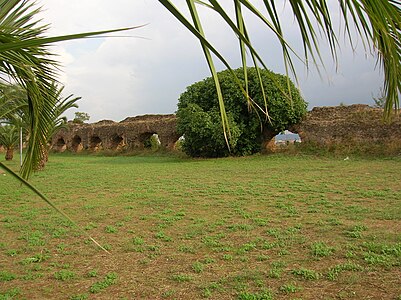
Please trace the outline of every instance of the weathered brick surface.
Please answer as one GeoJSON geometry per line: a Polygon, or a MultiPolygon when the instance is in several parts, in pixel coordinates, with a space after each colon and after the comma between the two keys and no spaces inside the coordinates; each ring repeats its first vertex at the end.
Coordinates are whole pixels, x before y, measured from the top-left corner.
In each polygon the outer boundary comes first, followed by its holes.
{"type": "MultiPolygon", "coordinates": [[[[390,122],[383,122],[383,110],[357,104],[357,105],[326,107],[317,107],[311,110],[300,123],[288,129],[299,134],[303,142],[311,142],[321,146],[345,143],[349,144],[356,143],[399,143],[401,148],[401,115],[394,116],[390,122]]],[[[79,151],[83,149],[94,151],[105,149],[111,150],[128,149],[139,149],[144,147],[144,141],[154,133],[158,134],[162,147],[173,148],[179,137],[176,131],[176,115],[170,115],[147,115],[127,118],[119,123],[106,120],[91,124],[70,124],[68,129],[62,129],[52,138],[52,148],[59,151],[69,150],[74,151],[79,151]]],[[[275,133],[265,131],[264,135],[267,145],[275,133]]]]}
{"type": "Polygon", "coordinates": [[[373,142],[386,143],[401,142],[401,120],[400,115],[394,115],[389,123],[383,120],[383,110],[363,105],[357,104],[357,105],[325,107],[317,107],[308,113],[302,122],[290,129],[300,135],[302,142],[312,142],[319,145],[346,143],[350,144],[355,143],[366,143],[373,142]]]}
{"type": "Polygon", "coordinates": [[[143,142],[153,134],[157,133],[162,146],[168,148],[172,148],[179,137],[176,131],[176,119],[175,115],[148,115],[128,118],[118,123],[106,120],[91,124],[76,124],[70,123],[67,129],[60,130],[52,139],[52,149],[62,151],[66,149],[73,151],[79,151],[83,149],[94,151],[105,149],[114,150],[125,148],[126,149],[143,148],[143,142]]]}

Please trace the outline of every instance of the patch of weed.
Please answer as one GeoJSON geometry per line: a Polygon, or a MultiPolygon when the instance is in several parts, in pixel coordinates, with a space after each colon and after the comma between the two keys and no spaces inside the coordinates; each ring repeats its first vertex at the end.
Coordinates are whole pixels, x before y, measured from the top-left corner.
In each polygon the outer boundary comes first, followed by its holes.
{"type": "Polygon", "coordinates": [[[311,270],[302,268],[300,269],[296,269],[291,271],[292,274],[299,276],[306,280],[315,280],[319,279],[320,275],[319,273],[313,270],[311,270]]]}
{"type": "Polygon", "coordinates": [[[41,253],[34,255],[30,257],[23,259],[21,262],[22,265],[27,265],[33,263],[40,263],[50,258],[50,255],[46,253],[41,253]]]}
{"type": "Polygon", "coordinates": [[[367,230],[367,227],[363,225],[357,225],[348,230],[345,232],[346,236],[353,238],[361,238],[362,236],[362,232],[367,230]]]}
{"type": "Polygon", "coordinates": [[[196,262],[192,264],[192,269],[195,273],[199,273],[203,272],[204,266],[205,265],[200,262],[196,262]]]}
{"type": "Polygon", "coordinates": [[[169,242],[173,240],[171,237],[166,235],[163,231],[160,231],[155,234],[155,238],[162,240],[164,242],[169,242]]]}
{"type": "Polygon", "coordinates": [[[239,294],[237,299],[240,300],[273,300],[273,294],[269,291],[263,291],[259,293],[257,293],[243,292],[239,294]]]}
{"type": "Polygon", "coordinates": [[[18,250],[14,249],[10,249],[6,251],[6,255],[11,256],[9,257],[13,257],[17,255],[18,254],[18,250]]]}
{"type": "Polygon", "coordinates": [[[9,281],[13,280],[17,278],[17,275],[14,274],[10,272],[6,271],[0,271],[0,281],[9,281]]]}
{"type": "Polygon", "coordinates": [[[169,289],[171,290],[168,290],[162,293],[162,298],[168,298],[174,295],[176,292],[174,289],[169,289]]]}
{"type": "Polygon", "coordinates": [[[327,273],[327,278],[331,281],[332,281],[336,280],[341,272],[346,271],[362,271],[363,269],[363,267],[357,264],[351,262],[347,262],[347,263],[335,265],[334,267],[330,268],[328,274],[327,273]]]}
{"type": "Polygon", "coordinates": [[[108,233],[117,233],[118,231],[118,230],[115,226],[109,225],[108,224],[105,228],[105,232],[108,233]]]}
{"type": "Polygon", "coordinates": [[[317,242],[311,245],[311,247],[312,255],[316,257],[326,257],[330,255],[334,252],[334,248],[329,246],[324,242],[317,242]]]}
{"type": "Polygon", "coordinates": [[[61,270],[54,273],[55,280],[56,279],[61,281],[65,281],[70,280],[76,278],[76,274],[73,272],[69,270],[61,270]]]}
{"type": "Polygon", "coordinates": [[[96,270],[90,270],[87,274],[88,277],[93,278],[98,276],[98,271],[96,270]]]}
{"type": "Polygon", "coordinates": [[[83,294],[81,294],[70,296],[69,300],[85,300],[89,298],[89,294],[85,293],[83,294]]]}
{"type": "Polygon", "coordinates": [[[0,300],[10,300],[15,299],[13,298],[17,296],[21,293],[20,288],[14,288],[9,290],[8,290],[4,292],[0,293],[0,300]]]}
{"type": "Polygon", "coordinates": [[[102,281],[98,281],[92,285],[89,289],[90,292],[93,293],[98,293],[110,286],[116,284],[118,277],[116,273],[108,273],[102,281]]]}

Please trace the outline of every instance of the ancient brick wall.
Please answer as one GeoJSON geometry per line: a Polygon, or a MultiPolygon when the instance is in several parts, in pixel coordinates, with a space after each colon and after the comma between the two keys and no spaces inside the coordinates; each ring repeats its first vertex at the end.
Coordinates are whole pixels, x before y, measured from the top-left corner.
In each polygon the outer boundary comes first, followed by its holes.
{"type": "MultiPolygon", "coordinates": [[[[367,105],[350,105],[348,106],[322,107],[313,108],[305,117],[303,121],[288,130],[299,134],[303,143],[312,143],[323,146],[337,144],[368,143],[399,144],[401,150],[401,119],[399,115],[393,117],[391,122],[387,123],[383,121],[383,110],[372,108],[367,105]]],[[[176,131],[176,115],[170,115],[147,115],[127,118],[121,122],[107,121],[107,120],[92,124],[76,124],[70,123],[68,129],[62,129],[52,138],[52,148],[57,151],[63,151],[67,149],[71,151],[78,152],[83,149],[91,151],[103,150],[136,149],[144,148],[144,143],[152,134],[157,134],[163,147],[172,149],[179,137],[176,131]]],[[[265,144],[269,143],[276,133],[264,132],[265,144]]]]}
{"type": "Polygon", "coordinates": [[[363,143],[381,143],[386,144],[395,142],[401,144],[401,120],[400,115],[394,115],[389,123],[383,120],[383,110],[363,105],[358,104],[357,105],[326,107],[315,107],[307,114],[303,121],[289,129],[299,134],[301,138],[302,142],[311,142],[322,146],[334,144],[341,144],[345,143],[350,144],[354,143],[358,144],[363,143]]]}
{"type": "Polygon", "coordinates": [[[110,121],[106,120],[91,124],[78,124],[70,123],[67,129],[60,130],[52,139],[52,149],[59,151],[69,150],[76,152],[83,150],[95,151],[102,150],[112,150],[144,148],[144,141],[154,134],[157,134],[162,146],[166,148],[173,148],[179,137],[176,131],[176,119],[175,115],[144,115],[146,116],[131,117],[119,122],[110,121]]]}

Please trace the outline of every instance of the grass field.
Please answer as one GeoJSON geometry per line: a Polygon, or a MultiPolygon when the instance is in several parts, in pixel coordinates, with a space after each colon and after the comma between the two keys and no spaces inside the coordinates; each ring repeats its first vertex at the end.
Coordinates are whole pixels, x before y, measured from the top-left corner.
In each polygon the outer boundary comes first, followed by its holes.
{"type": "MultiPolygon", "coordinates": [[[[195,160],[164,156],[103,157],[102,156],[52,155],[46,170],[35,175],[31,181],[108,250],[110,255],[99,249],[82,233],[9,175],[0,174],[0,299],[235,299],[246,300],[271,299],[401,299],[401,159],[351,159],[305,156],[276,155],[206,160],[195,160]]],[[[9,166],[17,168],[18,157],[9,166]]]]}

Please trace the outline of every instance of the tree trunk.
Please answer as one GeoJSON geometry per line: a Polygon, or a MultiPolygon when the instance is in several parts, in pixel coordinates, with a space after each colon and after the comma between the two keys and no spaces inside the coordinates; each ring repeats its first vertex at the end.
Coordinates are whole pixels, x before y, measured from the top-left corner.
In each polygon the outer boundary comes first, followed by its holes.
{"type": "Polygon", "coordinates": [[[13,158],[13,154],[14,150],[11,146],[11,148],[7,148],[6,151],[5,158],[7,161],[11,161],[13,158]]]}
{"type": "Polygon", "coordinates": [[[44,169],[46,164],[48,160],[48,152],[47,148],[42,146],[41,149],[41,158],[37,165],[35,169],[37,171],[43,170],[44,169]]]}

